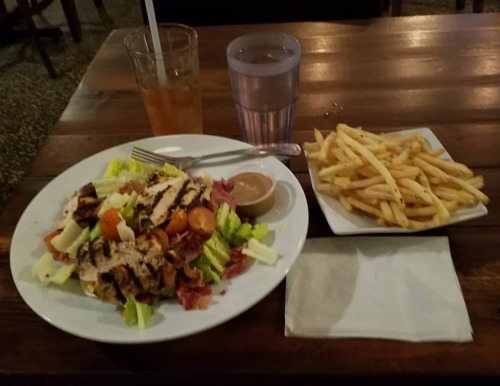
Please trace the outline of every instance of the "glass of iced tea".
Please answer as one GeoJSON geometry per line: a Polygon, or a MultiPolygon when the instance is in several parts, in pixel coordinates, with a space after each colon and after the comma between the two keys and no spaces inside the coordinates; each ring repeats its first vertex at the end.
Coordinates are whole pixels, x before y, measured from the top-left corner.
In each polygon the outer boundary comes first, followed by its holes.
{"type": "Polygon", "coordinates": [[[124,38],[124,43],[137,83],[142,95],[144,104],[153,132],[156,136],[173,134],[202,133],[202,114],[197,33],[193,28],[182,24],[170,23],[158,23],[158,35],[159,41],[154,41],[149,27],[140,27],[124,38]]]}

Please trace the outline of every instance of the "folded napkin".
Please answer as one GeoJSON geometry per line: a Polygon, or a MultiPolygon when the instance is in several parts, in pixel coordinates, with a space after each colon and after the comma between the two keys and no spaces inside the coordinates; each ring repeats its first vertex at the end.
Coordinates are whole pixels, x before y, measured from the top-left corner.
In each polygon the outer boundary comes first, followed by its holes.
{"type": "Polygon", "coordinates": [[[316,337],[351,337],[380,338],[413,341],[458,341],[463,342],[472,340],[472,330],[466,307],[450,254],[448,239],[444,237],[401,236],[377,237],[363,236],[307,239],[300,257],[289,271],[286,281],[285,336],[316,337]]]}

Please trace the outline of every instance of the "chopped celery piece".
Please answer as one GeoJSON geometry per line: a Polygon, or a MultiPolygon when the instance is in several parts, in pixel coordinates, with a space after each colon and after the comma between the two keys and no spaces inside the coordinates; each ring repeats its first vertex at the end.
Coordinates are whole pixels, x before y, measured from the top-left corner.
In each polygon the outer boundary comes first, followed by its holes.
{"type": "Polygon", "coordinates": [[[228,204],[225,202],[218,208],[217,219],[217,228],[226,239],[230,241],[237,228],[241,225],[241,221],[235,211],[230,208],[228,204]]]}
{"type": "Polygon", "coordinates": [[[224,268],[224,267],[213,253],[209,248],[204,247],[203,254],[214,268],[215,268],[215,270],[221,273],[223,272],[224,268]]]}
{"type": "Polygon", "coordinates": [[[223,203],[219,208],[217,215],[217,228],[221,233],[225,239],[229,241],[233,245],[241,245],[243,242],[248,240],[252,237],[261,242],[268,234],[268,224],[257,224],[252,226],[250,223],[242,223],[239,217],[235,211],[231,209],[227,203],[223,203]]]}
{"type": "Polygon", "coordinates": [[[259,224],[255,224],[252,229],[252,237],[253,237],[259,241],[261,241],[267,236],[268,232],[268,224],[266,223],[261,223],[259,224]]]}
{"type": "Polygon", "coordinates": [[[77,266],[77,264],[63,264],[53,273],[51,277],[50,282],[54,282],[56,284],[61,285],[65,282],[70,278],[72,273],[76,270],[77,266]]]}
{"type": "Polygon", "coordinates": [[[221,267],[220,270],[216,264],[213,264],[220,273],[223,269],[222,267],[230,261],[230,257],[231,249],[227,241],[220,234],[216,229],[213,233],[210,239],[204,244],[203,252],[211,262],[214,257],[217,262],[221,267]]]}
{"type": "Polygon", "coordinates": [[[66,280],[70,278],[73,271],[76,269],[77,265],[75,264],[67,265],[69,264],[63,264],[55,265],[51,253],[47,252],[38,259],[37,263],[33,266],[31,271],[33,277],[37,277],[44,284],[48,284],[52,282],[59,285],[63,284],[66,280]]]}
{"type": "Polygon", "coordinates": [[[229,205],[225,202],[219,207],[217,215],[217,226],[220,231],[224,228],[227,217],[229,213],[230,209],[229,205]]]}
{"type": "Polygon", "coordinates": [[[51,243],[57,251],[62,252],[66,252],[69,247],[77,240],[84,230],[72,219],[70,219],[65,226],[60,234],[51,239],[51,243]]]}
{"type": "Polygon", "coordinates": [[[98,221],[90,231],[88,237],[89,235],[89,241],[92,241],[96,239],[101,236],[101,231],[100,226],[98,221]]]}
{"type": "Polygon", "coordinates": [[[252,237],[252,225],[249,223],[244,223],[240,225],[240,226],[235,232],[232,239],[234,245],[240,245],[244,242],[248,240],[252,237]]]}
{"type": "Polygon", "coordinates": [[[231,240],[232,237],[241,224],[241,221],[239,217],[234,210],[230,210],[227,217],[222,229],[220,229],[220,230],[222,234],[227,240],[231,240]]]}
{"type": "Polygon", "coordinates": [[[221,279],[221,275],[217,272],[212,269],[212,265],[209,259],[204,255],[202,255],[192,262],[192,267],[196,267],[202,271],[204,276],[204,283],[209,283],[213,282],[217,285],[221,279]]]}
{"type": "Polygon", "coordinates": [[[43,283],[48,283],[52,270],[51,264],[53,260],[52,256],[50,252],[46,252],[37,260],[36,264],[32,267],[31,272],[33,277],[37,277],[43,283]]]}
{"type": "Polygon", "coordinates": [[[266,264],[270,265],[274,265],[278,259],[278,255],[276,250],[260,242],[256,238],[251,238],[248,242],[247,248],[243,248],[242,253],[246,255],[254,258],[266,264]]]}
{"type": "Polygon", "coordinates": [[[75,259],[79,248],[82,244],[88,240],[90,231],[88,227],[86,227],[81,233],[65,251],[66,252],[67,252],[71,258],[75,259]]]}

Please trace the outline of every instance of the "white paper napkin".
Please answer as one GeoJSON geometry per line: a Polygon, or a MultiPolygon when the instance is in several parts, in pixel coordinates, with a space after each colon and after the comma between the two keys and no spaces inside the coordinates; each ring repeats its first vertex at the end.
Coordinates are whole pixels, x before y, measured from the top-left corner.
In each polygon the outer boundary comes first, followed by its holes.
{"type": "Polygon", "coordinates": [[[463,342],[472,340],[472,330],[466,307],[450,254],[448,239],[444,237],[395,236],[383,237],[363,236],[307,239],[300,257],[289,271],[286,281],[285,336],[318,337],[350,337],[381,338],[414,341],[458,341],[463,342]]]}

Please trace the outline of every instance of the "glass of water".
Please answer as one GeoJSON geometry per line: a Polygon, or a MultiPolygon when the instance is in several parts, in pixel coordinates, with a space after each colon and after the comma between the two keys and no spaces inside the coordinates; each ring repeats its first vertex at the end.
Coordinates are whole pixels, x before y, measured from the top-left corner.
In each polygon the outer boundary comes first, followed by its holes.
{"type": "Polygon", "coordinates": [[[295,37],[279,32],[258,32],[247,34],[239,37],[230,42],[226,50],[232,93],[235,102],[244,141],[254,145],[276,143],[291,142],[295,123],[295,108],[299,90],[299,75],[301,48],[299,41],[295,37]]]}

